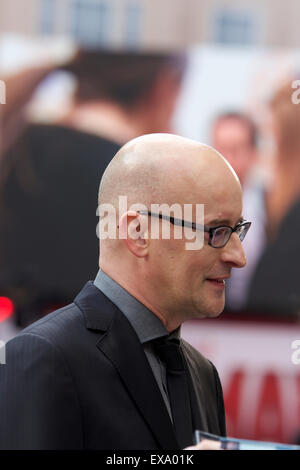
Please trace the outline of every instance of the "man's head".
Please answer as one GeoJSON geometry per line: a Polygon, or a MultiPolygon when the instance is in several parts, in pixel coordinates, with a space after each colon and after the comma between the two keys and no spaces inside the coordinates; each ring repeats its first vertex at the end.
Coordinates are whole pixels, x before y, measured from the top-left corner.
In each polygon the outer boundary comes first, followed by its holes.
{"type": "MultiPolygon", "coordinates": [[[[183,52],[165,53],[142,53],[135,51],[116,51],[81,49],[69,63],[64,65],[62,69],[73,74],[76,79],[77,86],[74,95],[74,109],[88,110],[107,115],[108,108],[115,110],[114,117],[117,125],[117,117],[125,115],[127,127],[132,128],[129,134],[133,136],[155,132],[169,132],[172,125],[172,120],[186,67],[187,59],[183,52]]],[[[118,141],[123,141],[118,131],[115,138],[119,137],[118,141]]],[[[99,118],[100,123],[104,120],[99,118]]]]}
{"type": "MultiPolygon", "coordinates": [[[[100,240],[100,266],[103,270],[155,313],[165,324],[170,332],[187,319],[219,315],[224,307],[224,284],[221,280],[228,278],[233,267],[243,267],[246,262],[240,239],[234,232],[224,248],[214,248],[208,244],[209,233],[205,233],[203,249],[197,250],[186,250],[186,239],[173,239],[174,228],[171,224],[171,239],[152,239],[151,234],[157,224],[162,228],[168,221],[155,218],[140,214],[135,209],[129,212],[125,209],[119,216],[117,239],[100,240]],[[133,229],[139,230],[139,238],[133,237],[133,229]]],[[[220,154],[210,147],[188,139],[168,134],[153,134],[140,137],[131,141],[122,148],[111,162],[102,178],[99,194],[99,204],[113,204],[117,209],[119,196],[128,196],[128,208],[135,203],[142,203],[150,210],[152,204],[178,204],[183,208],[184,204],[204,204],[204,223],[212,227],[223,225],[235,226],[242,218],[242,192],[238,178],[230,166],[220,154]]]]}
{"type": "Polygon", "coordinates": [[[255,125],[249,117],[241,113],[235,112],[228,112],[219,115],[214,121],[212,129],[212,146],[222,154],[226,158],[237,174],[243,186],[256,158],[257,132],[255,125]]]}

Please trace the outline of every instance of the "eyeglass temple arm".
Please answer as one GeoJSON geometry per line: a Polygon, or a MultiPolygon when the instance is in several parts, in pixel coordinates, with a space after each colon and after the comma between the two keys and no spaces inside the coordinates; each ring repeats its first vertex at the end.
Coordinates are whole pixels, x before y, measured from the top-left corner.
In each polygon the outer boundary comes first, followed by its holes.
{"type": "Polygon", "coordinates": [[[143,215],[147,215],[157,217],[157,218],[166,220],[170,222],[174,225],[191,228],[195,230],[203,230],[206,232],[210,232],[211,228],[204,225],[196,224],[195,222],[191,222],[176,218],[159,213],[159,214],[151,212],[152,211],[145,211],[141,210],[143,211],[136,211],[139,213],[143,215]]]}

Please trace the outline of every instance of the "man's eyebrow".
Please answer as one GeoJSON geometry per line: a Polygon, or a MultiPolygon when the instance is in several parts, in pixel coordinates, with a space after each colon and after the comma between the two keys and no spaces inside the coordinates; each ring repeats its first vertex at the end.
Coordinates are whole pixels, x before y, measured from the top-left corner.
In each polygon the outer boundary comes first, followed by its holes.
{"type": "MultiPolygon", "coordinates": [[[[227,219],[215,219],[213,220],[208,222],[204,225],[229,225],[230,227],[230,221],[227,219]]],[[[237,225],[245,221],[246,219],[244,217],[240,217],[237,222],[236,225],[237,225]]]]}

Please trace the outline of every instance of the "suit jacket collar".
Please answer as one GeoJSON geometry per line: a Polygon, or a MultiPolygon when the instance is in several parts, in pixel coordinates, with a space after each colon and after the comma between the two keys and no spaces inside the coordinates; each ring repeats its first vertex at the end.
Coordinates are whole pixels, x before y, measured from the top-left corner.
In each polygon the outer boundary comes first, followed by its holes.
{"type": "Polygon", "coordinates": [[[93,283],[89,282],[75,299],[75,303],[82,311],[87,328],[104,332],[97,344],[98,349],[109,359],[115,368],[137,407],[147,423],[158,443],[163,449],[179,449],[173,427],[159,389],[141,344],[134,330],[124,315],[93,283]]]}
{"type": "Polygon", "coordinates": [[[127,318],[137,334],[141,343],[143,343],[169,334],[165,327],[159,318],[124,288],[103,271],[99,270],[94,282],[95,285],[116,305],[127,318]]]}
{"type": "Polygon", "coordinates": [[[80,309],[82,311],[85,322],[86,328],[89,329],[103,331],[107,331],[115,313],[118,309],[90,280],[75,298],[74,302],[80,309]]]}

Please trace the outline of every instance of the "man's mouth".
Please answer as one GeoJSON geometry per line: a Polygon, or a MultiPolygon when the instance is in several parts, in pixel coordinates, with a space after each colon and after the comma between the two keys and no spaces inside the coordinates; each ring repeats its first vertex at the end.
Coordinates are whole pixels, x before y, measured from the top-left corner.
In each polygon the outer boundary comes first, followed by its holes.
{"type": "Polygon", "coordinates": [[[213,286],[223,289],[225,288],[225,280],[229,278],[229,276],[223,276],[225,277],[208,278],[205,280],[208,281],[211,285],[215,285],[213,286]]]}

